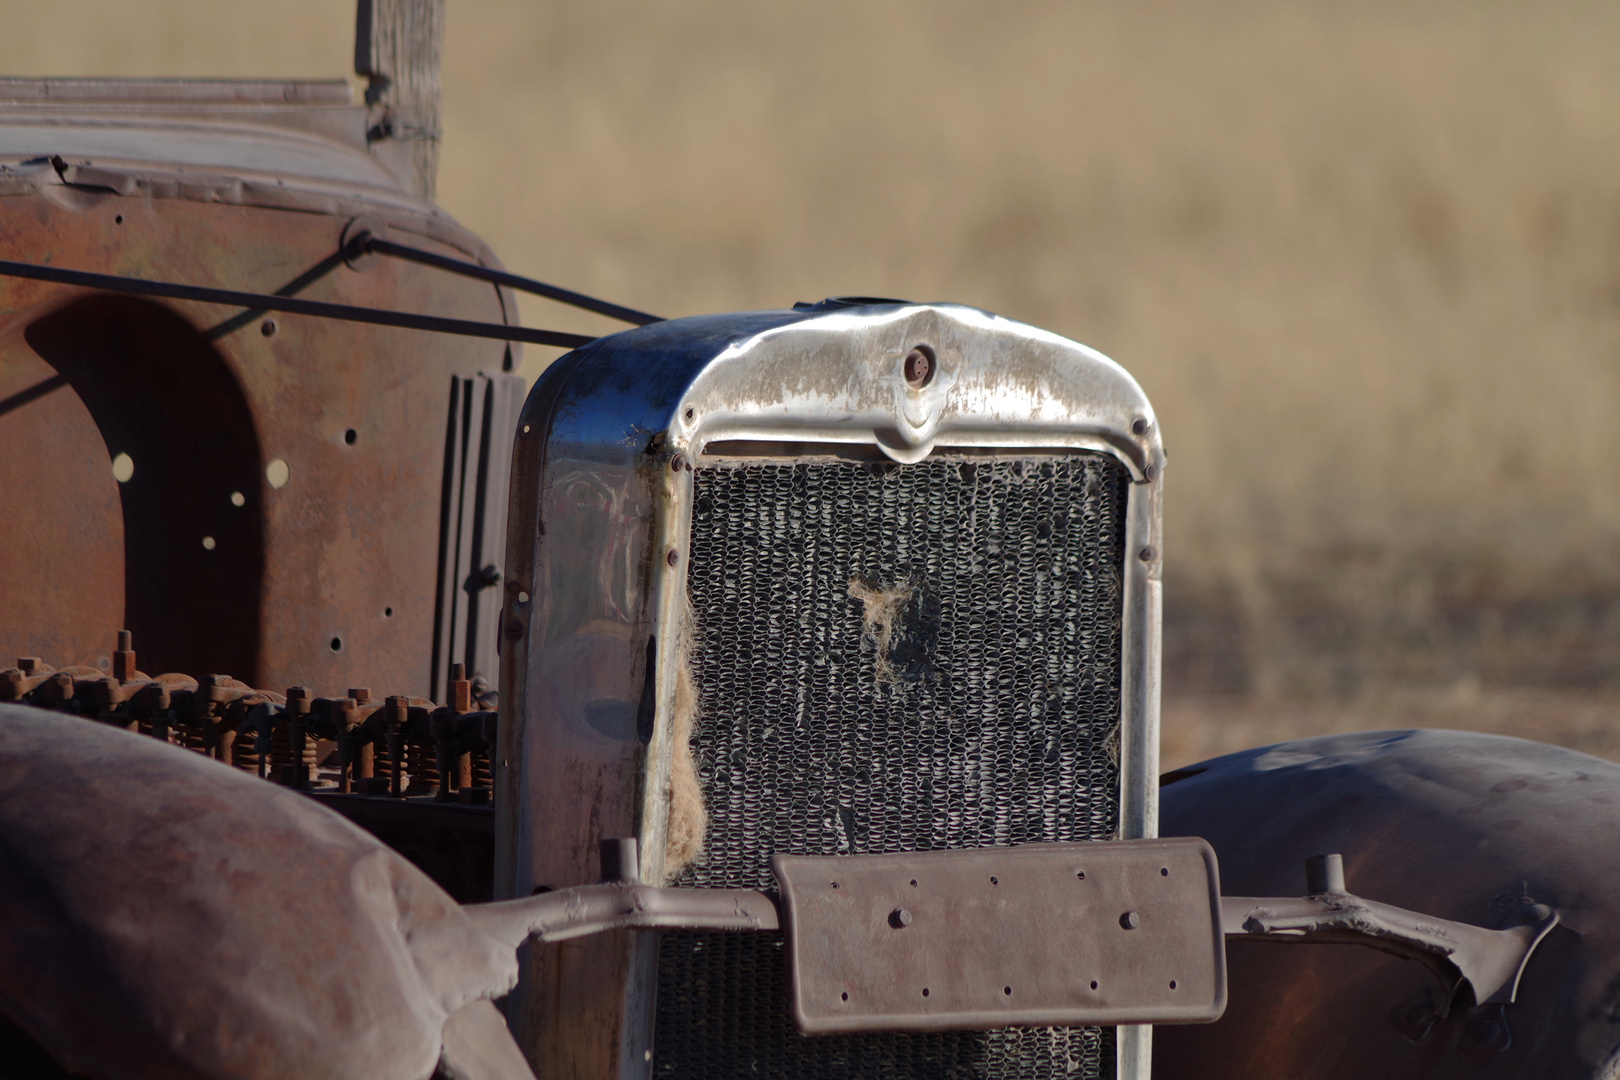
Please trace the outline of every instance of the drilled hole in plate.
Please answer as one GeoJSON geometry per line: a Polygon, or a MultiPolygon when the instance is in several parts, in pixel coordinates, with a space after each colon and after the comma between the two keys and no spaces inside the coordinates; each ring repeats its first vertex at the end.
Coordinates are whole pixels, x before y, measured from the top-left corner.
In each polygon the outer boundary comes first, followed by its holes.
{"type": "Polygon", "coordinates": [[[393,608],[390,606],[384,609],[383,613],[385,618],[391,618],[393,614],[393,608]]]}
{"type": "Polygon", "coordinates": [[[216,541],[212,536],[204,535],[201,541],[202,547],[206,550],[213,551],[216,547],[216,541]]]}
{"type": "Polygon", "coordinates": [[[1090,982],[1090,988],[1094,991],[1098,989],[1099,985],[1097,981],[1094,980],[1090,982]]]}
{"type": "Polygon", "coordinates": [[[1082,881],[1086,879],[1085,871],[1081,870],[1076,872],[1077,879],[1082,881]]]}
{"type": "Polygon", "coordinates": [[[237,507],[241,507],[245,506],[246,499],[244,494],[240,491],[233,491],[229,498],[232,505],[237,507]]]}
{"type": "Polygon", "coordinates": [[[115,480],[120,483],[124,483],[132,478],[134,471],[134,461],[128,453],[120,452],[112,458],[112,470],[115,480]]]}
{"type": "Polygon", "coordinates": [[[909,884],[913,887],[917,887],[919,882],[915,879],[911,879],[909,884]]]}
{"type": "Polygon", "coordinates": [[[923,997],[927,997],[930,996],[930,992],[929,988],[924,987],[921,992],[923,997]]]}
{"type": "Polygon", "coordinates": [[[1169,983],[1169,989],[1176,990],[1178,985],[1176,980],[1171,980],[1169,983]]]}
{"type": "Polygon", "coordinates": [[[524,424],[521,431],[525,434],[529,434],[532,429],[530,424],[524,424]]]}
{"type": "Polygon", "coordinates": [[[268,482],[273,489],[283,488],[290,480],[290,467],[285,460],[277,458],[270,461],[266,467],[266,477],[268,482]]]}
{"type": "Polygon", "coordinates": [[[335,652],[341,651],[343,643],[340,637],[333,637],[329,644],[330,649],[335,652]]]}
{"type": "Polygon", "coordinates": [[[115,225],[122,225],[124,222],[124,216],[120,214],[115,216],[114,221],[115,225]]]}
{"type": "Polygon", "coordinates": [[[836,889],[840,888],[840,883],[836,881],[831,882],[831,887],[836,889]]]}
{"type": "Polygon", "coordinates": [[[525,591],[520,591],[517,595],[518,603],[528,603],[530,599],[530,595],[525,591]]]}
{"type": "Polygon", "coordinates": [[[849,995],[846,991],[841,994],[841,1000],[846,1001],[846,1003],[849,999],[849,995]]]}
{"type": "Polygon", "coordinates": [[[999,885],[999,879],[995,876],[991,876],[989,880],[992,885],[999,885]]]}
{"type": "Polygon", "coordinates": [[[1012,992],[1012,988],[1009,986],[1005,986],[1003,990],[1004,995],[1010,996],[1012,992]]]}
{"type": "Polygon", "coordinates": [[[344,436],[345,443],[349,445],[354,445],[357,441],[357,431],[351,428],[346,430],[344,436]]]}
{"type": "Polygon", "coordinates": [[[1161,868],[1161,876],[1167,877],[1169,876],[1169,872],[1168,868],[1161,868]]]}

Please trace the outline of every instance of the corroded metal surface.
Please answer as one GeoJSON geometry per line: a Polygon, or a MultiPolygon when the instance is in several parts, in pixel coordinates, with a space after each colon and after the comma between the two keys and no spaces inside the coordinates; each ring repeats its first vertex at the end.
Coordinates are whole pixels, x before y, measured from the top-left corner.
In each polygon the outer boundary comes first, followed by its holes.
{"type": "Polygon", "coordinates": [[[22,703],[108,724],[178,745],[310,795],[388,843],[462,902],[490,901],[493,872],[492,750],[499,720],[486,685],[465,679],[463,664],[452,665],[447,705],[404,695],[373,695],[368,687],[350,687],[341,696],[323,697],[299,686],[282,693],[259,689],[224,675],[147,674],[138,669],[132,634],[121,630],[109,674],[94,666],[57,669],[37,657],[21,657],[16,667],[0,670],[0,702],[22,703]]]}
{"type": "Polygon", "coordinates": [[[1512,739],[1460,732],[1407,731],[1330,736],[1246,751],[1170,773],[1161,794],[1165,832],[1201,834],[1216,848],[1226,893],[1283,896],[1297,890],[1300,859],[1326,851],[1343,851],[1346,876],[1358,892],[1414,911],[1488,928],[1514,927],[1539,904],[1555,909],[1561,921],[1544,937],[1518,983],[1515,1004],[1447,1010],[1449,990],[1421,965],[1365,949],[1332,946],[1303,949],[1234,940],[1229,944],[1230,1003],[1224,1019],[1207,1027],[1156,1030],[1156,1075],[1168,1077],[1427,1080],[1507,1078],[1611,1078],[1620,1064],[1620,1037],[1611,1021],[1620,1005],[1614,970],[1620,959],[1620,914],[1609,855],[1620,841],[1620,767],[1564,749],[1512,739]]]}
{"type": "MultiPolygon", "coordinates": [[[[94,668],[111,662],[103,643],[122,625],[138,631],[147,654],[161,670],[229,671],[255,686],[385,684],[419,696],[433,692],[436,605],[442,605],[438,557],[446,488],[446,419],[454,379],[501,378],[514,359],[506,345],[185,302],[157,303],[26,281],[0,280],[0,481],[8,492],[7,527],[0,539],[0,655],[39,655],[94,668]],[[115,480],[111,461],[122,454],[133,464],[133,476],[115,480]]],[[[320,97],[323,120],[307,130],[253,126],[218,103],[183,101],[125,110],[98,124],[79,123],[61,102],[8,110],[0,131],[0,253],[54,265],[492,322],[512,319],[511,299],[492,286],[394,259],[357,273],[337,253],[345,225],[366,213],[423,250],[497,266],[488,248],[431,207],[401,192],[361,147],[319,127],[342,110],[320,97]]],[[[253,101],[229,106],[252,118],[253,101]]]]}
{"type": "Polygon", "coordinates": [[[110,675],[92,667],[55,668],[36,657],[19,657],[17,667],[0,670],[0,702],[15,702],[82,716],[180,746],[298,790],[392,797],[431,796],[435,801],[487,806],[491,792],[491,750],[497,740],[498,717],[486,686],[466,680],[463,664],[451,665],[450,702],[442,707],[427,699],[402,695],[374,696],[369,688],[349,688],[343,697],[322,697],[299,685],[282,693],[259,689],[225,675],[148,674],[139,670],[131,632],[120,630],[110,675]]]}

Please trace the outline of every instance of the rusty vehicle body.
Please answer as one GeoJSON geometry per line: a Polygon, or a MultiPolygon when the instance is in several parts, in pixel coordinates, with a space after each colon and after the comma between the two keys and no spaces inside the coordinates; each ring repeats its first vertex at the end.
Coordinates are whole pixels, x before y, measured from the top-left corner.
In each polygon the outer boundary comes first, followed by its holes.
{"type": "Polygon", "coordinates": [[[1151,403],[1123,367],[1074,341],[966,306],[855,298],[669,321],[505,273],[491,250],[432,204],[439,0],[361,0],[356,69],[372,81],[363,104],[340,82],[0,80],[0,473],[10,494],[0,534],[0,713],[0,1049],[42,1076],[264,1078],[989,1078],[1336,1075],[1613,1077],[1616,1048],[1604,924],[1620,901],[1577,850],[1608,842],[1614,767],[1528,744],[1415,734],[1271,748],[1167,775],[1161,830],[1158,731],[1164,449],[1151,403]],[[514,288],[640,324],[599,340],[517,326],[514,288]],[[527,392],[515,372],[523,342],[570,347],[527,392]],[[1443,869],[1465,847],[1468,873],[1443,869]]]}
{"type": "MultiPolygon", "coordinates": [[[[0,347],[0,413],[6,420],[5,482],[41,493],[9,507],[0,558],[6,580],[36,584],[0,594],[0,648],[106,670],[118,629],[136,628],[143,653],[158,670],[228,673],[253,685],[378,685],[415,695],[440,697],[451,658],[494,683],[493,606],[463,579],[501,561],[506,453],[502,453],[521,398],[514,345],[196,304],[169,304],[11,279],[0,286],[6,320],[0,347]],[[104,463],[109,451],[133,465],[122,483],[104,463]]],[[[509,292],[407,262],[382,259],[358,272],[337,255],[345,227],[365,217],[433,252],[498,266],[486,244],[407,191],[366,151],[364,107],[349,105],[347,83],[55,82],[12,80],[0,84],[0,221],[6,249],[48,264],[500,322],[514,318],[509,292]]]]}

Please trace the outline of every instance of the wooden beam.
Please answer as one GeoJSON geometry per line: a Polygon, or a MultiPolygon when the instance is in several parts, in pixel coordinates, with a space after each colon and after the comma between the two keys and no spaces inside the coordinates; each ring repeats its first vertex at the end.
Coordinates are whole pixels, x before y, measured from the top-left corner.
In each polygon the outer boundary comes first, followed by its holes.
{"type": "Polygon", "coordinates": [[[370,111],[368,139],[373,150],[410,191],[431,201],[435,194],[441,123],[440,72],[445,20],[445,0],[358,0],[354,70],[370,80],[366,98],[370,111]]]}

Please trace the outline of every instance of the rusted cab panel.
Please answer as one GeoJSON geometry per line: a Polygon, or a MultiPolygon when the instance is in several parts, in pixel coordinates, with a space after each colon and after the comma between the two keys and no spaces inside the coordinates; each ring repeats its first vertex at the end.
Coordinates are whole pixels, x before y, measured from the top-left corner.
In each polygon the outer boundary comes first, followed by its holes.
{"type": "MultiPolygon", "coordinates": [[[[159,302],[0,277],[0,476],[7,498],[0,536],[0,657],[35,655],[104,668],[118,628],[134,629],[150,671],[224,672],[259,686],[380,685],[423,696],[443,691],[443,667],[469,658],[467,616],[490,587],[469,572],[498,559],[503,509],[485,506],[466,478],[483,461],[503,504],[506,436],[518,405],[512,348],[497,342],[181,302],[159,302]],[[480,510],[495,517],[487,541],[471,519],[480,510]]],[[[363,215],[406,242],[436,253],[495,265],[489,249],[430,205],[404,193],[366,149],[363,108],[349,105],[347,84],[31,82],[0,80],[0,257],[52,266],[496,322],[515,319],[510,298],[491,286],[395,259],[351,269],[338,254],[343,229],[363,215]]],[[[494,683],[492,638],[484,632],[474,667],[494,683]]],[[[493,630],[495,591],[474,617],[493,630]]]]}

